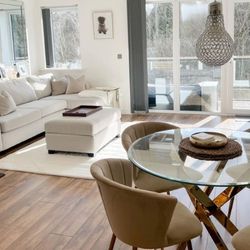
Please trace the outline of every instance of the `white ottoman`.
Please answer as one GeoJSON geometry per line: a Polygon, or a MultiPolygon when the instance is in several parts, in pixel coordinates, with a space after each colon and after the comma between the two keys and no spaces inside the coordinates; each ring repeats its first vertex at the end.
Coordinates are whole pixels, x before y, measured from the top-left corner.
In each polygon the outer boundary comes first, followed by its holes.
{"type": "Polygon", "coordinates": [[[93,157],[95,153],[115,137],[120,135],[120,131],[121,119],[121,113],[119,109],[113,108],[104,108],[97,112],[86,117],[73,117],[63,116],[59,118],[49,121],[45,125],[45,132],[48,152],[53,153],[57,151],[86,153],[90,156],[93,157]]]}

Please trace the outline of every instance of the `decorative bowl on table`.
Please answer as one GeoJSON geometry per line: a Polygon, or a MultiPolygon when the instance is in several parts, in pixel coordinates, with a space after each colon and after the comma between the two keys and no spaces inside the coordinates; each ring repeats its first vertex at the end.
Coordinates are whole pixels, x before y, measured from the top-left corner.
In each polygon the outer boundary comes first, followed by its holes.
{"type": "Polygon", "coordinates": [[[227,136],[221,133],[215,132],[199,132],[191,135],[189,138],[190,141],[193,146],[203,148],[219,148],[224,146],[228,143],[228,139],[227,136]]]}

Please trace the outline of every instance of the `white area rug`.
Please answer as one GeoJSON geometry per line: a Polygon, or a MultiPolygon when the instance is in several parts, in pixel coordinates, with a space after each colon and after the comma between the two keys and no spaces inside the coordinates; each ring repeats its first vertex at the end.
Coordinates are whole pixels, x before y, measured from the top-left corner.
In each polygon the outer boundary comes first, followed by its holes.
{"type": "MultiPolygon", "coordinates": [[[[48,154],[47,151],[45,139],[40,140],[24,148],[1,159],[0,160],[0,169],[9,170],[28,172],[39,174],[43,174],[60,176],[80,178],[93,179],[90,173],[90,167],[92,163],[100,159],[107,158],[127,158],[127,153],[123,148],[121,142],[121,138],[116,138],[95,154],[95,157],[89,157],[85,154],[65,153],[48,154]]],[[[128,122],[122,124],[122,130],[134,123],[128,122]]]]}
{"type": "MultiPolygon", "coordinates": [[[[49,155],[47,152],[45,139],[40,140],[24,148],[1,159],[0,160],[0,169],[19,171],[41,174],[53,175],[88,179],[92,179],[90,172],[90,167],[92,163],[100,159],[107,158],[127,158],[127,154],[123,148],[121,142],[121,138],[116,138],[98,152],[95,157],[91,158],[86,155],[82,154],[58,153],[49,155]]],[[[243,130],[250,127],[249,126],[248,120],[242,119],[227,119],[215,127],[220,128],[224,128],[238,130],[243,130]]],[[[199,127],[203,126],[215,117],[210,116],[194,124],[176,124],[177,126],[184,127],[199,127]]],[[[137,122],[127,122],[122,124],[122,131],[128,126],[137,122]]]]}

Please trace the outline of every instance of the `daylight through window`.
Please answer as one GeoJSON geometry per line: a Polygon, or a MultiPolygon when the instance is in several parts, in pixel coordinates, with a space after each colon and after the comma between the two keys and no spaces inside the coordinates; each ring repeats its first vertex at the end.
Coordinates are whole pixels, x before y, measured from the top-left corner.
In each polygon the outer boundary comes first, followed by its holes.
{"type": "Polygon", "coordinates": [[[25,20],[23,14],[19,12],[15,12],[17,13],[10,13],[10,17],[11,29],[13,46],[14,60],[14,61],[27,59],[28,58],[27,45],[26,35],[25,28],[25,20]]]}
{"type": "Polygon", "coordinates": [[[72,69],[77,68],[81,68],[80,48],[79,24],[77,6],[71,7],[66,7],[44,8],[43,7],[42,11],[44,34],[46,64],[47,68],[67,68],[72,69]]]}

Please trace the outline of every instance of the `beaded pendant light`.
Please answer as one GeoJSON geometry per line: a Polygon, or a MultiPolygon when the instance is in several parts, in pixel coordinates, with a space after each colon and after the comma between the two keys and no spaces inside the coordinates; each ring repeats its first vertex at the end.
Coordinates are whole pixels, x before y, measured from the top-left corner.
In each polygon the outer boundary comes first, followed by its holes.
{"type": "Polygon", "coordinates": [[[222,13],[222,4],[215,1],[209,4],[209,14],[207,18],[205,30],[201,35],[197,41],[196,46],[196,54],[199,60],[203,63],[209,66],[219,66],[223,65],[228,62],[231,58],[233,54],[234,50],[234,42],[233,40],[225,29],[224,25],[224,21],[222,13]]]}

